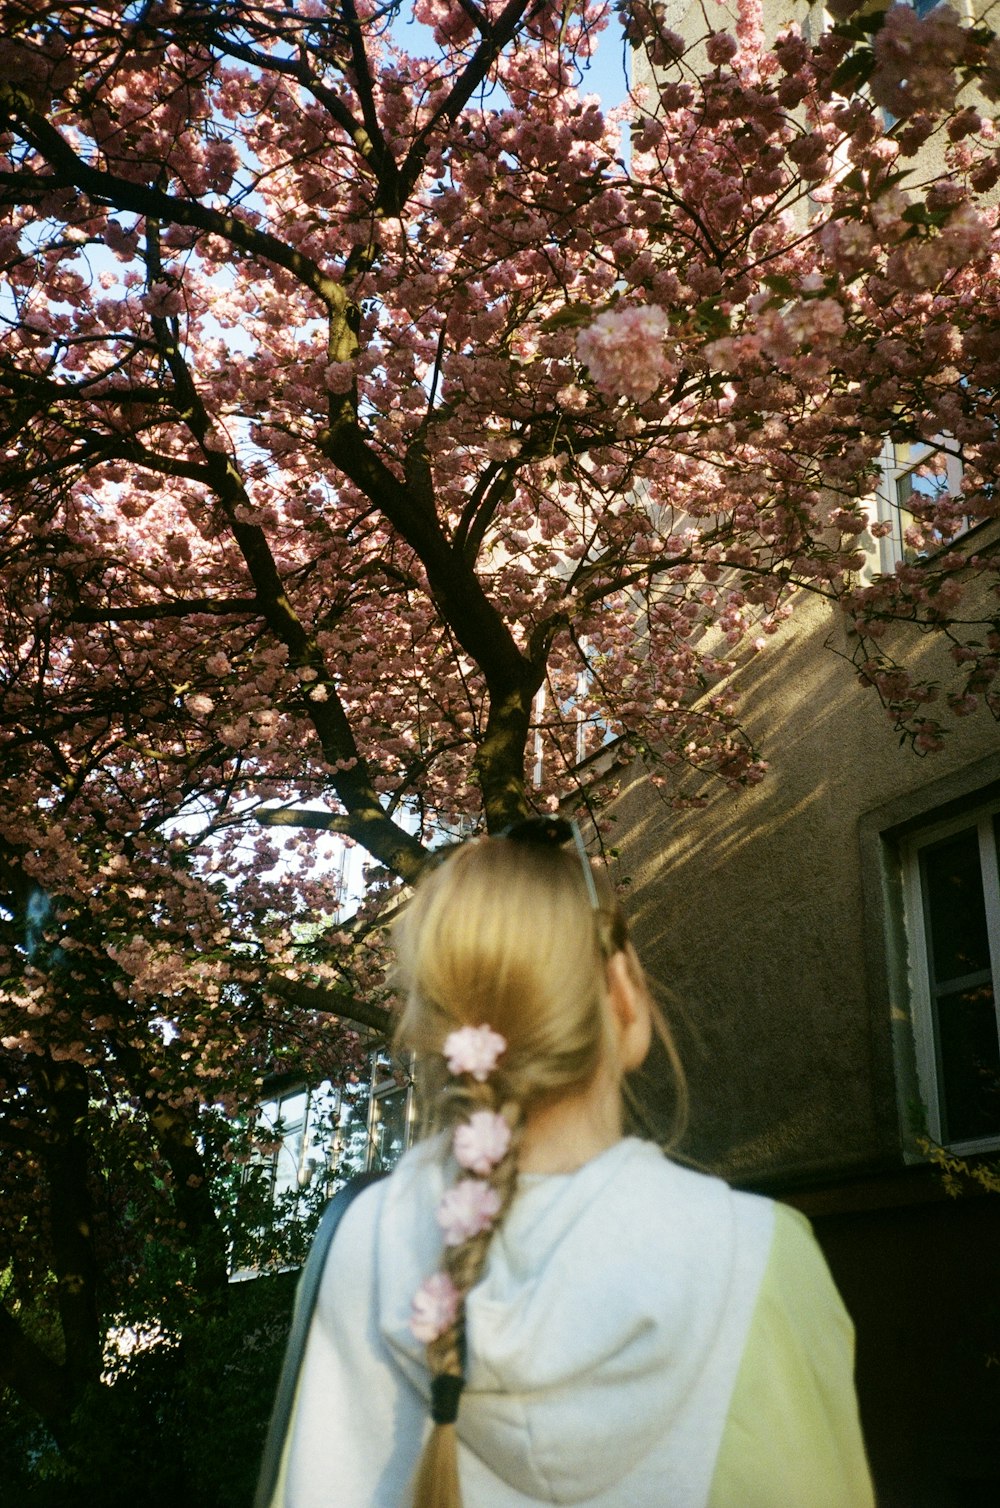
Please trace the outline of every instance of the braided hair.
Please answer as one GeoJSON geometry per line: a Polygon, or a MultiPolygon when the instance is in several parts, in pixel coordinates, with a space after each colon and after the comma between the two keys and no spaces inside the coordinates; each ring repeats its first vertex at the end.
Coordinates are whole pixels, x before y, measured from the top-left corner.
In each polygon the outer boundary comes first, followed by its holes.
{"type": "Polygon", "coordinates": [[[455,1423],[465,1374],[465,1298],[482,1276],[491,1240],[515,1195],[521,1139],[530,1110],[589,1084],[609,1050],[606,963],[615,953],[626,950],[641,978],[623,918],[603,871],[583,869],[579,856],[552,843],[543,846],[486,837],[464,844],[423,876],[394,928],[398,984],[404,1003],[396,1035],[398,1049],[415,1053],[424,1124],[428,1130],[449,1130],[459,1138],[463,1127],[493,1126],[500,1132],[494,1154],[462,1169],[452,1195],[470,1207],[473,1217],[446,1236],[441,1272],[429,1284],[440,1301],[436,1318],[423,1335],[431,1381],[433,1424],[414,1479],[413,1508],[461,1508],[455,1423]],[[476,1073],[449,1054],[449,1043],[477,1033],[502,1044],[476,1073]]]}

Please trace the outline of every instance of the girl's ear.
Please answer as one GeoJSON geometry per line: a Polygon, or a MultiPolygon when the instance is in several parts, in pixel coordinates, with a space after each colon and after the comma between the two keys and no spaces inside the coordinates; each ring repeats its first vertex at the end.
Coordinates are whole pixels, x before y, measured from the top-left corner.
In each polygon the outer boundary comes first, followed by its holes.
{"type": "Polygon", "coordinates": [[[640,1067],[648,1055],[652,1037],[652,1021],[648,991],[639,965],[629,947],[615,953],[607,962],[606,974],[611,1015],[617,1046],[618,1066],[624,1074],[640,1067]]]}

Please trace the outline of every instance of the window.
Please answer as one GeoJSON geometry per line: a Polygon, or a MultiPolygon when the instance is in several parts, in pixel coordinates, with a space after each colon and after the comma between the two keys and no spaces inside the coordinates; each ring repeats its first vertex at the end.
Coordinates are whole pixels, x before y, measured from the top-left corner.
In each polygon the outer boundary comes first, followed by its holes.
{"type": "Polygon", "coordinates": [[[344,1179],[366,1171],[390,1171],[413,1140],[415,1125],[413,1094],[409,1066],[392,1059],[382,1050],[372,1056],[370,1085],[362,1097],[354,1100],[347,1115],[342,1115],[331,1151],[331,1162],[336,1176],[344,1179]]]}
{"type": "Polygon", "coordinates": [[[986,1150],[1000,1146],[1000,876],[997,859],[1000,842],[1000,800],[986,808],[906,838],[901,850],[917,1070],[930,1138],[959,1152],[986,1150]]]}
{"type": "Polygon", "coordinates": [[[938,532],[930,528],[913,512],[914,500],[919,508],[920,499],[933,501],[946,495],[957,496],[961,490],[962,467],[959,457],[949,448],[947,437],[940,437],[933,444],[886,441],[880,461],[881,474],[878,486],[878,520],[892,524],[891,532],[879,541],[879,570],[891,575],[897,562],[913,563],[940,547],[944,541],[938,532]]]}
{"type": "Polygon", "coordinates": [[[328,1176],[328,1157],[326,1149],[330,1125],[342,1114],[339,1094],[328,1082],[315,1090],[299,1084],[263,1101],[259,1113],[258,1135],[265,1143],[267,1150],[257,1150],[252,1166],[268,1168],[271,1198],[276,1205],[284,1198],[293,1198],[310,1185],[315,1175],[328,1176]]]}
{"type": "Polygon", "coordinates": [[[319,1180],[329,1196],[343,1179],[368,1170],[386,1171],[393,1167],[413,1139],[413,1098],[408,1066],[392,1061],[385,1052],[375,1052],[370,1059],[370,1081],[336,1088],[327,1081],[312,1089],[301,1084],[266,1099],[260,1106],[257,1134],[263,1144],[252,1160],[253,1169],[266,1168],[271,1201],[276,1205],[294,1203],[296,1196],[319,1180]]]}

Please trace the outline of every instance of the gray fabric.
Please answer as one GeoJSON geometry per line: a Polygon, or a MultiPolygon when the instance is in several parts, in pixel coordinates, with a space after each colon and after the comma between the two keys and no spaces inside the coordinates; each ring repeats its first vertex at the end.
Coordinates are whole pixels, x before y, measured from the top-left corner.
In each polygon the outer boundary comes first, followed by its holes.
{"type": "MultiPolygon", "coordinates": [[[[491,1239],[484,1270],[467,1298],[468,1372],[457,1426],[460,1480],[468,1508],[521,1508],[554,1503],[606,1508],[706,1508],[735,1381],[773,1242],[775,1216],[772,1202],[732,1191],[719,1181],[673,1164],[655,1147],[625,1138],[569,1174],[522,1174],[506,1217],[491,1239]]],[[[446,1134],[418,1144],[346,1220],[321,1282],[285,1449],[286,1493],[281,1508],[401,1508],[429,1428],[430,1377],[424,1348],[411,1331],[413,1294],[441,1264],[442,1240],[435,1209],[457,1175],[446,1134]]]]}
{"type": "Polygon", "coordinates": [[[351,1203],[364,1189],[384,1177],[384,1172],[359,1174],[336,1193],[325,1210],[298,1283],[293,1318],[263,1454],[253,1508],[270,1508],[277,1483],[287,1433],[291,1418],[305,1346],[327,1257],[338,1226],[351,1203]]]}

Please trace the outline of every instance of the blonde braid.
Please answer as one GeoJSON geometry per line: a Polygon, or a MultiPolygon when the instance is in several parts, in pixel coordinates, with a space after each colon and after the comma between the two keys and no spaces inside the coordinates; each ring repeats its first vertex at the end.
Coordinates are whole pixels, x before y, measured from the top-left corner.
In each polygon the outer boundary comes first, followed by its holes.
{"type": "MultiPolygon", "coordinates": [[[[506,1154],[483,1180],[498,1191],[501,1200],[500,1209],[491,1227],[457,1246],[446,1249],[444,1265],[463,1299],[479,1279],[482,1273],[491,1239],[504,1218],[514,1195],[517,1179],[517,1155],[523,1134],[524,1116],[521,1107],[516,1102],[510,1101],[499,1106],[499,1112],[511,1127],[511,1144],[506,1154]]],[[[436,1371],[429,1346],[428,1354],[432,1364],[432,1372],[436,1371]]]]}
{"type": "Polygon", "coordinates": [[[512,1134],[506,1154],[481,1179],[497,1191],[501,1205],[491,1225],[458,1245],[444,1248],[443,1268],[459,1293],[459,1305],[454,1323],[427,1345],[426,1354],[431,1377],[433,1426],[421,1456],[413,1484],[412,1508],[461,1508],[455,1418],[465,1378],[465,1299],[482,1275],[492,1237],[506,1215],[516,1189],[519,1151],[524,1129],[524,1109],[517,1100],[499,1096],[499,1084],[457,1084],[448,1094],[449,1121],[460,1124],[479,1108],[490,1109],[503,1116],[512,1134]],[[466,1114],[454,1116],[460,1103],[466,1114]]]}

